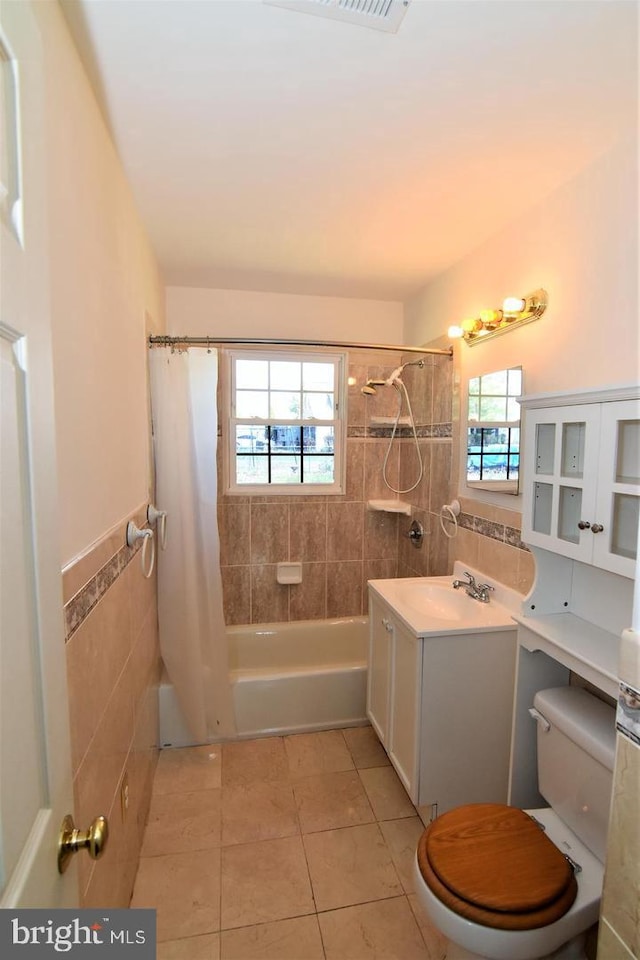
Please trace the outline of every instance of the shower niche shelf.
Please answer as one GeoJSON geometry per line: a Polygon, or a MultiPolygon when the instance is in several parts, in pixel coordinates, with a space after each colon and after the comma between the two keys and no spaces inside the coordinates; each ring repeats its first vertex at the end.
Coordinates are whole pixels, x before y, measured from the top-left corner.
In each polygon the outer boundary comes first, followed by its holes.
{"type": "MultiPolygon", "coordinates": [[[[380,416],[374,415],[369,418],[369,426],[392,426],[396,421],[396,416],[380,416]]],[[[397,421],[397,426],[411,426],[411,420],[409,416],[401,416],[397,421]]]]}
{"type": "Polygon", "coordinates": [[[397,499],[378,499],[368,501],[367,506],[369,510],[376,511],[403,514],[409,516],[412,509],[411,504],[397,499]]]}

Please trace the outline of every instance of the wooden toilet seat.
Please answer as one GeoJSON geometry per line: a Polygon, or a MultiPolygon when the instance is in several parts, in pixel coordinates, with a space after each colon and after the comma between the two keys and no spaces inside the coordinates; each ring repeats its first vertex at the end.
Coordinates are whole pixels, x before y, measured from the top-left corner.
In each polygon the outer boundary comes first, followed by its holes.
{"type": "Polygon", "coordinates": [[[554,922],[569,910],[577,894],[577,885],[571,866],[560,851],[531,818],[521,810],[501,804],[472,804],[457,808],[438,817],[422,834],[418,847],[418,864],[424,880],[435,895],[448,907],[470,921],[499,929],[512,930],[534,929],[554,922]]]}

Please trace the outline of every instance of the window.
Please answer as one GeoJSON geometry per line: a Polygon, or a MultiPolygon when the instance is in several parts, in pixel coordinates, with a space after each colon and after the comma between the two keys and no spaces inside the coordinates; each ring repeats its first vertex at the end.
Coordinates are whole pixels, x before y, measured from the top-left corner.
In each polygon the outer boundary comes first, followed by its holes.
{"type": "Polygon", "coordinates": [[[345,355],[243,351],[230,351],[230,402],[227,492],[251,494],[304,492],[311,494],[344,493],[343,473],[346,406],[343,399],[345,355]]]}

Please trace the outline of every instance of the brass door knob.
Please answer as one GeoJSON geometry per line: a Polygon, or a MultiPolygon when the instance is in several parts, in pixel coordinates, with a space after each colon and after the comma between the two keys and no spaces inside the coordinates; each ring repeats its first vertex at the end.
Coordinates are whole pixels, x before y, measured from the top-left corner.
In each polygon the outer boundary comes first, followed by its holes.
{"type": "Polygon", "coordinates": [[[108,841],[109,831],[107,819],[103,816],[99,816],[94,819],[86,831],[81,831],[76,828],[71,815],[66,815],[61,824],[58,846],[58,869],[61,874],[65,871],[73,854],[82,849],[87,849],[90,857],[97,860],[103,855],[108,841]]]}

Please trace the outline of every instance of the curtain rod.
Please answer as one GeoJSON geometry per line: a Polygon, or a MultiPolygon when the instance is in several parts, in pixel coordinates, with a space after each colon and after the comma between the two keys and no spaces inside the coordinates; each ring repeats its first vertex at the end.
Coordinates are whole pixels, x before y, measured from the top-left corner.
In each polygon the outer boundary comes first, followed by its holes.
{"type": "Polygon", "coordinates": [[[311,346],[352,349],[386,350],[404,353],[415,353],[433,355],[453,356],[453,346],[445,349],[398,345],[329,341],[316,341],[301,339],[251,338],[168,336],[148,336],[149,346],[175,346],[179,345],[194,346],[212,346],[218,344],[280,345],[293,346],[311,346]]]}

